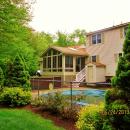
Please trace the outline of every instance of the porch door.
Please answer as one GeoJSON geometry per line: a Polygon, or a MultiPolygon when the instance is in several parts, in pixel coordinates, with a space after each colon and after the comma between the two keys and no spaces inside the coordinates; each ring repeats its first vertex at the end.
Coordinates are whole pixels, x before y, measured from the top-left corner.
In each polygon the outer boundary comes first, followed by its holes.
{"type": "Polygon", "coordinates": [[[88,66],[88,82],[93,82],[93,66],[88,66]]]}
{"type": "Polygon", "coordinates": [[[85,66],[85,57],[77,57],[76,60],[76,72],[80,72],[85,66]]]}

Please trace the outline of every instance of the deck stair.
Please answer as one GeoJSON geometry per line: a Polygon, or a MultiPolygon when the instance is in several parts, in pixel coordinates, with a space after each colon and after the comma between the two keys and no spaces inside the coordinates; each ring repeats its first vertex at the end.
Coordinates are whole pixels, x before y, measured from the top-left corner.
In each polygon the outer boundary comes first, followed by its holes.
{"type": "Polygon", "coordinates": [[[72,87],[79,87],[80,83],[84,81],[86,77],[86,67],[84,67],[81,71],[76,74],[76,78],[72,83],[72,87]]]}

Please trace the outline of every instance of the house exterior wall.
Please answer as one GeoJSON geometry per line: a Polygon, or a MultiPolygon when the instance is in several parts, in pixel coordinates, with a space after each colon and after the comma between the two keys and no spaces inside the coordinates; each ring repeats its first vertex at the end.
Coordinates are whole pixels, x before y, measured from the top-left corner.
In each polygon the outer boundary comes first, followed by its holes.
{"type": "Polygon", "coordinates": [[[118,27],[120,28],[116,28],[108,30],[102,32],[98,32],[96,33],[101,33],[102,35],[102,42],[97,44],[92,44],[91,41],[92,34],[88,35],[87,34],[87,38],[86,51],[88,52],[89,56],[91,56],[98,55],[99,59],[99,62],[105,65],[106,65],[106,69],[105,76],[113,76],[115,75],[116,65],[117,67],[117,62],[115,55],[121,53],[122,51],[124,39],[123,34],[123,27],[118,27]]]}
{"type": "Polygon", "coordinates": [[[87,72],[86,77],[86,82],[87,82],[91,83],[96,82],[96,66],[95,65],[90,63],[90,65],[89,63],[86,67],[86,74],[87,72]]]}
{"type": "Polygon", "coordinates": [[[106,80],[104,74],[105,76],[105,67],[96,67],[96,82],[104,82],[106,80]]]}

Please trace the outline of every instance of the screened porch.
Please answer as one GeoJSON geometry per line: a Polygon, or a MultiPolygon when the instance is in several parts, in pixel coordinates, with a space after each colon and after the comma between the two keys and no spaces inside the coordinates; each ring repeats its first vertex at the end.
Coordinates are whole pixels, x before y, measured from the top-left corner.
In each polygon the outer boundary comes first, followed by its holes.
{"type": "Polygon", "coordinates": [[[86,56],[82,56],[67,54],[65,54],[61,52],[54,49],[49,49],[45,54],[44,52],[43,59],[43,72],[78,72],[82,70],[85,66],[85,63],[87,58],[86,56]]]}

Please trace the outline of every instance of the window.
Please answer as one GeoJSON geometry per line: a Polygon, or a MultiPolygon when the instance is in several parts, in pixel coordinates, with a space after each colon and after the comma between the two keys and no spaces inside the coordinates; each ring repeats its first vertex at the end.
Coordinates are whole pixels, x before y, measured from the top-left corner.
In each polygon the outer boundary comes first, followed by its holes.
{"type": "Polygon", "coordinates": [[[92,62],[96,62],[96,56],[92,56],[92,62]]]}
{"type": "Polygon", "coordinates": [[[101,34],[94,34],[96,35],[92,35],[92,44],[96,44],[101,43],[101,34]]]}
{"type": "Polygon", "coordinates": [[[56,68],[56,58],[58,57],[54,56],[53,57],[53,68],[56,68]]]}
{"type": "Polygon", "coordinates": [[[51,50],[49,50],[47,54],[49,55],[47,56],[51,56],[51,50]]]}
{"type": "Polygon", "coordinates": [[[46,68],[46,58],[43,58],[43,68],[46,68]]]}
{"type": "Polygon", "coordinates": [[[96,44],[96,35],[93,35],[92,38],[92,44],[96,44]]]}
{"type": "Polygon", "coordinates": [[[76,57],[76,72],[78,72],[82,70],[85,66],[85,57],[76,57]]]}
{"type": "Polygon", "coordinates": [[[51,68],[51,57],[48,57],[48,68],[51,68]]]}
{"type": "Polygon", "coordinates": [[[101,43],[101,34],[97,34],[97,43],[101,43]]]}
{"type": "Polygon", "coordinates": [[[47,50],[49,51],[44,55],[43,60],[43,71],[47,71],[45,72],[49,71],[52,72],[56,72],[60,71],[61,73],[62,69],[62,53],[57,51],[53,49],[49,49],[51,50],[47,50]]]}
{"type": "Polygon", "coordinates": [[[66,67],[65,71],[73,71],[73,57],[71,56],[65,56],[65,69],[66,67]]]}
{"type": "Polygon", "coordinates": [[[59,56],[58,57],[58,68],[62,68],[62,55],[61,55],[59,56]]]}
{"type": "Polygon", "coordinates": [[[52,51],[53,55],[57,55],[57,51],[55,50],[52,51]]]}
{"type": "Polygon", "coordinates": [[[65,67],[73,67],[73,57],[71,56],[66,56],[65,59],[65,67]]]}

